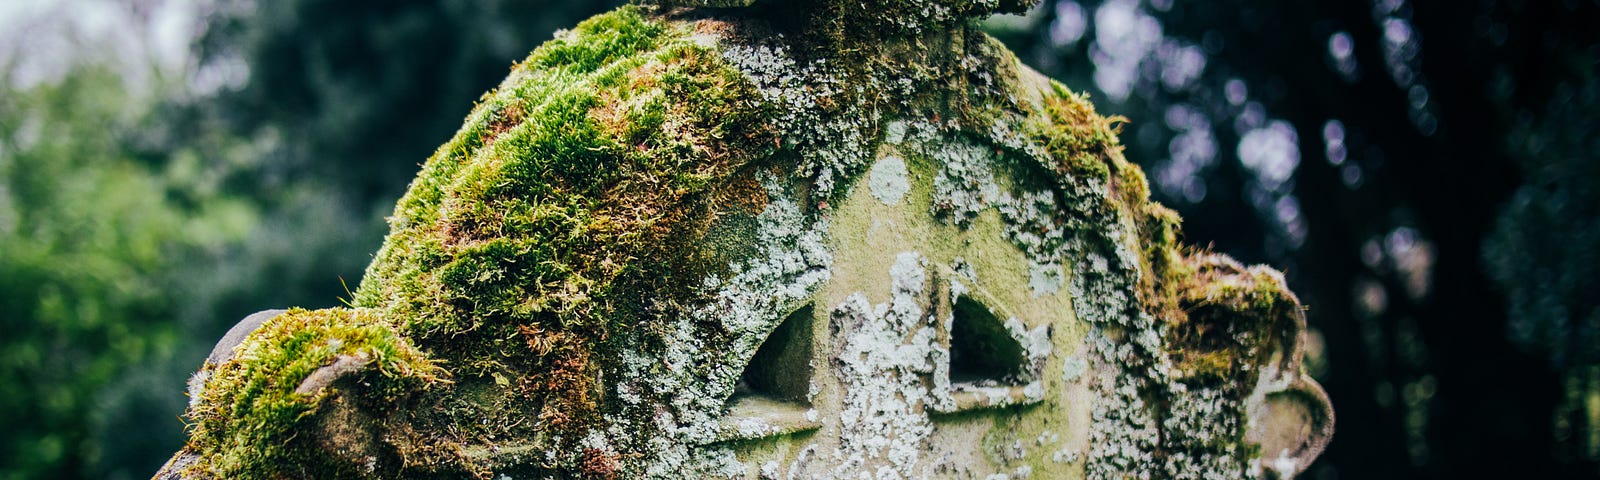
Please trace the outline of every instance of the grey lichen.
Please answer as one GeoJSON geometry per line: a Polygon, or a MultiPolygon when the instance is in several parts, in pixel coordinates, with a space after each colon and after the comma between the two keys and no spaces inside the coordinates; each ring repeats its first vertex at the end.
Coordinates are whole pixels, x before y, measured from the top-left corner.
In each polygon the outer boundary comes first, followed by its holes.
{"type": "Polygon", "coordinates": [[[659,346],[639,345],[623,350],[623,380],[617,386],[623,414],[617,416],[611,431],[618,436],[638,438],[631,419],[647,419],[661,435],[642,439],[655,457],[643,473],[655,478],[668,478],[697,463],[690,446],[711,443],[719,438],[715,427],[725,399],[731,395],[740,373],[739,363],[728,362],[725,356],[706,356],[707,351],[721,351],[734,358],[749,359],[762,339],[817,286],[830,278],[831,253],[822,244],[827,223],[805,217],[784,186],[771,179],[764,183],[769,202],[756,220],[754,244],[761,246],[757,253],[733,265],[727,278],[711,276],[704,279],[701,288],[708,296],[704,303],[663,327],[670,334],[659,346]],[[654,398],[672,399],[662,406],[641,395],[648,390],[654,398]],[[733,344],[707,345],[708,339],[733,339],[733,344]]]}
{"type": "Polygon", "coordinates": [[[783,133],[784,146],[800,156],[800,173],[813,179],[817,197],[828,198],[834,195],[843,179],[854,178],[872,158],[870,129],[878,120],[876,111],[856,112],[868,115],[863,118],[847,118],[831,110],[829,103],[849,94],[848,89],[862,86],[853,86],[840,67],[830,64],[826,57],[803,62],[796,60],[786,43],[787,37],[779,35],[766,42],[750,45],[730,45],[723,52],[724,58],[743,72],[762,95],[764,100],[774,105],[777,112],[776,124],[783,133]]]}
{"type": "Polygon", "coordinates": [[[910,181],[904,160],[896,156],[891,155],[884,158],[875,163],[869,172],[869,189],[875,198],[887,205],[898,205],[910,189],[910,181]]]}
{"type": "Polygon", "coordinates": [[[931,317],[922,307],[928,280],[923,257],[911,252],[901,252],[888,274],[894,287],[890,303],[873,305],[860,295],[853,295],[833,313],[834,329],[841,333],[839,380],[845,387],[844,410],[838,413],[843,426],[832,472],[834,479],[851,477],[875,464],[888,466],[875,474],[882,478],[908,478],[916,476],[925,441],[933,427],[927,416],[920,413],[917,404],[924,403],[931,393],[920,377],[933,371],[935,357],[932,338],[936,333],[931,317]],[[924,337],[908,342],[907,337],[924,337]]]}
{"type": "MultiPolygon", "coordinates": [[[[870,0],[865,3],[828,0],[793,5],[739,0],[665,0],[600,16],[540,47],[475,109],[460,133],[430,160],[396,210],[391,232],[356,296],[359,309],[322,318],[332,341],[281,380],[248,359],[226,362],[218,372],[267,372],[245,380],[281,381],[299,413],[363,415],[365,404],[336,403],[338,383],[315,382],[310,392],[296,393],[315,367],[344,365],[336,377],[374,367],[392,384],[379,399],[405,399],[404,411],[366,433],[400,464],[367,470],[311,444],[251,457],[222,442],[256,414],[223,408],[237,386],[211,379],[191,414],[203,427],[189,449],[202,456],[188,470],[213,476],[286,476],[253,458],[314,458],[361,477],[395,473],[447,477],[504,475],[607,478],[925,477],[1250,478],[1303,468],[1304,449],[1264,459],[1251,440],[1270,412],[1254,406],[1289,389],[1314,390],[1298,364],[1299,306],[1277,278],[1177,246],[1176,216],[1150,201],[1142,173],[1122,157],[1114,120],[1097,115],[1085,98],[1028,70],[971,23],[976,16],[1030,6],[1019,0],[870,0]],[[820,312],[826,337],[812,366],[827,370],[792,413],[806,428],[790,428],[768,418],[727,418],[746,364],[785,318],[808,307],[820,312]],[[976,382],[951,382],[951,305],[970,297],[993,301],[994,288],[1041,305],[1064,294],[1071,298],[1054,311],[995,315],[1023,358],[1017,371],[976,382]],[[840,270],[834,222],[866,229],[914,228],[967,239],[927,238],[923,248],[876,252],[877,270],[840,270]],[[861,291],[818,305],[819,292],[843,275],[883,277],[889,287],[877,303],[861,291]],[[879,208],[915,208],[915,217],[833,217],[862,188],[879,208]],[[1037,414],[1066,417],[1083,438],[1067,438],[1014,418],[1037,414]],[[967,442],[964,450],[930,454],[935,438],[967,442]],[[1224,348],[1210,348],[1198,339],[1210,331],[1228,333],[1224,348]],[[994,239],[974,255],[939,257],[986,238],[994,239]],[[820,414],[812,403],[824,400],[839,408],[820,414]],[[740,7],[742,13],[678,7],[740,7]],[[344,342],[352,327],[367,343],[344,342]]],[[[271,439],[295,424],[274,419],[271,439]]]]}

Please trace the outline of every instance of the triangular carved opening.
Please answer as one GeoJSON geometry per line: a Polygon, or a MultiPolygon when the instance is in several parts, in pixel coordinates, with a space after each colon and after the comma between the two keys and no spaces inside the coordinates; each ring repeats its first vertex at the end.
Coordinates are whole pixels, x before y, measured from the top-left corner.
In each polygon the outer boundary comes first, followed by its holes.
{"type": "Polygon", "coordinates": [[[1022,374],[1025,362],[1023,348],[994,314],[982,304],[964,296],[958,299],[953,308],[953,319],[950,332],[950,379],[953,384],[984,384],[995,385],[1012,383],[1022,374]]]}
{"type": "Polygon", "coordinates": [[[749,440],[787,435],[819,428],[821,424],[810,407],[808,398],[813,372],[813,308],[808,305],[789,315],[770,333],[750,359],[725,407],[726,413],[719,421],[710,442],[749,440]]]}
{"type": "Polygon", "coordinates": [[[812,326],[813,308],[809,304],[790,315],[774,329],[756,351],[742,373],[734,397],[757,396],[784,402],[804,403],[809,389],[812,370],[813,331],[812,326]]]}

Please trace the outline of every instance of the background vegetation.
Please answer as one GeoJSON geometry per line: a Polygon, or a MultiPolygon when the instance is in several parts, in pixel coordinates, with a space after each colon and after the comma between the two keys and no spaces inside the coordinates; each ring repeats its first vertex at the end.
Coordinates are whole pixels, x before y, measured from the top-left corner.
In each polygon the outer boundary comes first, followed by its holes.
{"type": "MultiPolygon", "coordinates": [[[[1153,179],[1159,197],[1185,215],[1186,241],[1287,270],[1315,329],[1313,368],[1340,412],[1339,434],[1309,478],[1600,477],[1600,132],[1600,0],[1549,0],[1274,2],[1239,0],[1048,0],[1029,16],[992,18],[988,26],[1036,68],[1092,95],[1102,111],[1130,117],[1123,141],[1153,179]]],[[[544,0],[275,1],[221,0],[17,0],[0,7],[0,413],[0,478],[147,478],[182,442],[183,381],[231,322],[261,308],[335,306],[353,290],[385,230],[383,219],[422,161],[457,128],[475,99],[552,32],[618,3],[544,0]]]]}

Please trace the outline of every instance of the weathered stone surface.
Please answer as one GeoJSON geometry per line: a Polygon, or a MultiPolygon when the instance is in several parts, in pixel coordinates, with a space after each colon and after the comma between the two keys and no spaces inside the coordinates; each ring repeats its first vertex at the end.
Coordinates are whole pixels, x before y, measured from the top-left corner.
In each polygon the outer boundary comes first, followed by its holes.
{"type": "Polygon", "coordinates": [[[215,345],[199,371],[189,379],[187,393],[191,400],[191,405],[200,398],[203,393],[203,388],[210,376],[211,369],[218,365],[231,360],[234,354],[234,349],[266,321],[286,311],[284,310],[264,310],[247,316],[231,327],[215,345]]]}
{"type": "Polygon", "coordinates": [[[257,330],[264,322],[285,312],[285,310],[278,309],[260,311],[245,317],[228,330],[217,343],[207,357],[206,363],[212,365],[220,364],[229,360],[233,357],[235,348],[250,334],[257,330]]]}
{"type": "Polygon", "coordinates": [[[200,459],[199,455],[186,450],[177,453],[165,464],[158,471],[154,476],[154,480],[182,480],[188,478],[205,478],[204,474],[199,472],[188,473],[200,459]]]}
{"type": "Polygon", "coordinates": [[[665,6],[674,7],[701,7],[724,8],[747,7],[755,4],[759,0],[655,0],[654,3],[665,6]]]}
{"type": "Polygon", "coordinates": [[[160,474],[199,478],[363,477],[820,478],[1249,478],[1294,476],[1316,457],[1332,433],[1333,413],[1322,390],[1303,371],[1304,314],[1278,273],[1177,244],[1177,215],[1150,201],[1144,175],[1122,157],[1115,120],[1097,115],[1086,99],[1028,69],[971,23],[975,16],[1032,2],[875,0],[866,3],[822,1],[784,6],[761,4],[730,18],[720,9],[629,7],[591,19],[530,54],[428,161],[391,218],[391,230],[348,309],[290,310],[267,320],[234,349],[239,355],[202,369],[208,375],[188,415],[197,426],[187,448],[160,474]]]}

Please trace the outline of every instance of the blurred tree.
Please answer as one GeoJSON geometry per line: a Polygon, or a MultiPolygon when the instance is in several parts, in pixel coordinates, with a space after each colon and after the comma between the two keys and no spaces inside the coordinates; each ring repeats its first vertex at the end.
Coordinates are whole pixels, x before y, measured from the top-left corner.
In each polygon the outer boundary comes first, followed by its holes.
{"type": "MultiPolygon", "coordinates": [[[[421,161],[451,134],[476,98],[553,31],[611,6],[604,2],[258,2],[130,0],[97,7],[127,8],[125,21],[139,21],[168,3],[196,6],[205,16],[192,69],[165,76],[142,58],[106,58],[124,50],[90,42],[75,46],[60,75],[28,87],[0,84],[0,279],[0,403],[8,421],[0,442],[0,478],[145,478],[182,444],[183,381],[231,322],[254,310],[293,305],[313,307],[333,305],[359,277],[385,230],[383,219],[421,161]]],[[[44,51],[16,50],[18,54],[40,56],[44,51]]]]}
{"type": "Polygon", "coordinates": [[[239,0],[217,0],[199,44],[200,73],[223,79],[223,88],[205,105],[242,135],[270,129],[282,137],[281,147],[264,172],[251,172],[249,181],[271,190],[282,182],[306,178],[325,178],[353,196],[352,201],[388,208],[409,183],[421,162],[456,129],[476,98],[497,84],[513,64],[559,29],[625,2],[619,1],[492,0],[484,1],[428,0],[386,1],[287,0],[268,3],[239,0]]]}
{"type": "Polygon", "coordinates": [[[1552,52],[1555,68],[1566,70],[1544,109],[1518,112],[1521,119],[1508,140],[1508,147],[1526,179],[1500,212],[1484,251],[1484,262],[1497,287],[1506,292],[1510,308],[1508,335],[1518,347],[1546,357],[1565,389],[1552,417],[1558,448],[1553,453],[1562,461],[1600,461],[1600,133],[1600,72],[1583,51],[1552,52]]]}
{"type": "Polygon", "coordinates": [[[1550,478],[1595,477],[1600,416],[1596,398],[1594,253],[1594,110],[1583,103],[1600,61],[1600,3],[1588,0],[1447,2],[1396,0],[1341,2],[1176,2],[1169,0],[1053,0],[1029,29],[1011,29],[1007,40],[1030,51],[1029,61],[1073,86],[1102,93],[1102,108],[1130,117],[1129,156],[1145,165],[1162,199],[1184,215],[1187,238],[1249,261],[1263,261],[1287,268],[1292,287],[1308,303],[1310,323],[1322,333],[1326,366],[1320,376],[1340,415],[1339,431],[1312,478],[1439,478],[1540,475],[1550,478]],[[1512,302],[1498,294],[1484,263],[1512,302]]]}
{"type": "MultiPolygon", "coordinates": [[[[152,99],[130,92],[117,72],[92,63],[75,66],[59,80],[23,88],[0,82],[0,253],[0,369],[0,411],[5,412],[7,434],[0,437],[0,478],[75,478],[108,473],[95,466],[112,454],[90,439],[92,430],[123,406],[116,402],[172,397],[110,398],[103,393],[136,366],[170,356],[181,337],[172,320],[176,302],[172,264],[209,246],[238,240],[256,219],[249,205],[208,194],[179,169],[154,168],[138,159],[142,153],[134,139],[152,118],[152,99]]],[[[148,436],[161,437],[156,421],[171,419],[171,414],[118,426],[119,443],[148,436]]],[[[147,412],[169,411],[183,400],[172,399],[147,412]]]]}

